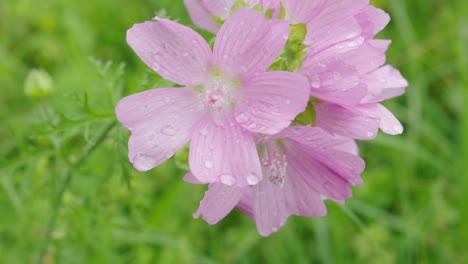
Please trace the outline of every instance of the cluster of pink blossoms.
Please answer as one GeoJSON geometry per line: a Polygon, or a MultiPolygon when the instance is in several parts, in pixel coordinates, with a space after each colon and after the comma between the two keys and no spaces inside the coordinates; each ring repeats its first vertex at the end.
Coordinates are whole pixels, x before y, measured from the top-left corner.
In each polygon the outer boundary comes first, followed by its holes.
{"type": "Polygon", "coordinates": [[[181,87],[152,89],[123,98],[115,109],[120,122],[132,132],[129,141],[129,159],[137,170],[146,171],[157,166],[171,157],[190,142],[189,165],[190,171],[183,180],[196,184],[210,184],[196,214],[212,225],[224,218],[232,209],[237,208],[254,220],[261,235],[268,236],[284,225],[290,215],[317,217],[326,215],[325,198],[341,203],[351,196],[351,186],[363,184],[360,177],[365,165],[363,160],[359,157],[355,139],[368,140],[375,137],[379,128],[387,134],[400,134],[404,130],[396,118],[379,102],[403,94],[407,83],[397,70],[385,63],[385,52],[391,41],[372,39],[389,22],[389,16],[381,10],[369,5],[367,0],[184,0],[185,4],[194,23],[201,28],[216,34],[213,48],[195,31],[178,23],[157,17],[152,21],[134,25],[127,33],[127,41],[139,57],[159,75],[181,87]]]}

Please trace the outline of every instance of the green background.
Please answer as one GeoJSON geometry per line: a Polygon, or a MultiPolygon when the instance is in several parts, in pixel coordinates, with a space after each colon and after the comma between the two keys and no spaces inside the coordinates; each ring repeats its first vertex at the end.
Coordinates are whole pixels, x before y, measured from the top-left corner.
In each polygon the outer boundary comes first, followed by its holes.
{"type": "Polygon", "coordinates": [[[468,2],[437,0],[377,0],[371,2],[390,13],[393,21],[378,37],[394,40],[388,52],[388,62],[400,69],[410,84],[405,95],[385,103],[405,125],[403,136],[388,136],[381,133],[373,142],[360,142],[361,154],[368,164],[363,176],[365,186],[354,188],[352,198],[343,205],[326,202],[330,213],[324,218],[302,218],[293,216],[281,230],[267,238],[259,236],[252,221],[236,211],[213,227],[192,216],[206,187],[189,185],[181,180],[185,172],[173,159],[146,173],[136,172],[128,162],[126,144],[129,132],[115,123],[114,106],[122,96],[155,87],[170,85],[148,69],[125,43],[125,31],[135,23],[148,20],[157,13],[190,25],[182,0],[109,1],[27,0],[2,0],[0,6],[0,263],[451,263],[468,263],[467,188],[468,179],[463,170],[463,140],[462,121],[463,103],[468,81],[468,2]],[[55,89],[47,98],[35,99],[24,95],[24,84],[27,74],[34,68],[42,68],[51,74],[55,89]]]}

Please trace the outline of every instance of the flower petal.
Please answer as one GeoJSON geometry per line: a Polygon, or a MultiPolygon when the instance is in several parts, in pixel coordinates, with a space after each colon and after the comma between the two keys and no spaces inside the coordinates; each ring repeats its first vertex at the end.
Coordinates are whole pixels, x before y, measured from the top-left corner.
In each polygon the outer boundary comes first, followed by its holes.
{"type": "Polygon", "coordinates": [[[294,142],[290,141],[285,145],[286,153],[288,160],[288,166],[291,166],[304,180],[307,184],[317,192],[326,197],[339,202],[343,201],[351,196],[351,190],[347,180],[340,176],[340,174],[318,161],[313,154],[317,150],[294,142]]]}
{"type": "Polygon", "coordinates": [[[235,1],[236,0],[200,0],[203,1],[204,5],[210,13],[212,15],[223,18],[227,18],[229,15],[232,7],[235,1]]]}
{"type": "Polygon", "coordinates": [[[355,17],[358,21],[361,26],[363,32],[362,35],[367,39],[371,39],[386,26],[390,22],[390,18],[388,14],[382,10],[370,5],[368,5],[358,13],[355,17]]]}
{"type": "Polygon", "coordinates": [[[154,21],[149,21],[139,24],[135,24],[132,28],[127,31],[127,42],[141,59],[152,69],[166,79],[179,84],[191,86],[196,86],[202,84],[207,77],[207,73],[211,56],[211,51],[207,43],[198,33],[187,27],[172,21],[156,17],[154,21]]]}
{"type": "Polygon", "coordinates": [[[215,34],[218,30],[218,28],[214,20],[213,20],[209,11],[205,6],[205,4],[200,0],[184,0],[184,3],[190,17],[194,24],[199,27],[215,34]]]}
{"type": "Polygon", "coordinates": [[[326,62],[322,62],[304,67],[299,71],[308,78],[310,86],[310,91],[311,95],[323,100],[343,105],[354,105],[359,103],[363,99],[367,92],[367,88],[360,80],[357,70],[353,67],[341,61],[333,59],[326,62]]]}
{"type": "Polygon", "coordinates": [[[380,115],[380,123],[379,127],[383,132],[391,135],[395,135],[402,134],[404,129],[403,128],[403,127],[396,117],[387,108],[380,104],[377,105],[380,115]]]}
{"type": "Polygon", "coordinates": [[[295,21],[299,23],[305,23],[309,22],[312,18],[316,17],[326,6],[328,0],[317,0],[313,1],[297,0],[282,0],[281,2],[286,10],[289,17],[295,21]]]}
{"type": "Polygon", "coordinates": [[[365,74],[370,72],[378,68],[384,64],[386,59],[385,53],[391,41],[381,40],[370,40],[372,41],[367,41],[359,48],[343,54],[339,58],[344,61],[348,64],[356,68],[359,74],[365,74]]]}
{"type": "Polygon", "coordinates": [[[235,122],[233,117],[226,117],[226,120],[218,120],[214,121],[210,118],[206,118],[198,125],[193,134],[190,149],[189,162],[192,173],[200,182],[207,183],[219,182],[228,185],[241,187],[256,184],[262,177],[260,163],[252,133],[245,130],[235,122]]]}
{"type": "Polygon", "coordinates": [[[209,185],[209,187],[204,196],[197,211],[194,215],[195,218],[197,218],[201,215],[206,222],[210,224],[215,224],[225,217],[238,203],[243,193],[244,189],[237,187],[232,187],[222,184],[218,183],[214,183],[209,185]]]}
{"type": "Polygon", "coordinates": [[[287,21],[273,20],[266,20],[264,15],[253,10],[247,9],[240,9],[229,18],[222,26],[217,35],[214,46],[214,64],[224,71],[234,74],[241,75],[252,75],[257,72],[263,72],[267,70],[282,50],[287,40],[289,33],[289,27],[287,21]]]}
{"type": "Polygon", "coordinates": [[[267,236],[274,232],[278,231],[286,222],[289,215],[286,206],[286,198],[282,188],[272,183],[266,177],[261,182],[254,186],[254,219],[255,219],[258,231],[263,236],[267,236]]]}
{"type": "Polygon", "coordinates": [[[181,88],[158,88],[128,96],[122,99],[116,107],[116,114],[119,121],[130,130],[132,134],[129,140],[129,159],[137,170],[146,171],[160,164],[172,156],[176,151],[184,146],[189,141],[194,126],[203,116],[203,108],[198,102],[196,93],[193,90],[181,88]]]}
{"type": "Polygon", "coordinates": [[[405,78],[401,75],[399,71],[390,65],[386,65],[364,76],[363,81],[368,85],[369,93],[364,100],[366,102],[378,102],[398,96],[402,95],[405,91],[405,88],[409,85],[405,78]]]}
{"type": "Polygon", "coordinates": [[[378,116],[368,116],[360,112],[356,109],[355,111],[330,103],[322,103],[315,106],[316,114],[316,125],[332,133],[339,135],[356,139],[369,140],[375,138],[377,134],[380,120],[378,116]]]}
{"type": "Polygon", "coordinates": [[[309,96],[309,90],[306,78],[296,73],[277,71],[279,72],[267,72],[251,78],[243,84],[239,90],[239,102],[235,109],[236,121],[246,129],[255,132],[269,134],[274,134],[287,127],[296,116],[305,110],[309,96]]]}

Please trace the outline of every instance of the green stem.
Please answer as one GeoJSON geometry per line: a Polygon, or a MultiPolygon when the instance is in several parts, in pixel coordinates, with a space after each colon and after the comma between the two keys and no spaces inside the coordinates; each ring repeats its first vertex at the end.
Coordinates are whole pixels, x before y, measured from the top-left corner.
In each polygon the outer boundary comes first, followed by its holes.
{"type": "Polygon", "coordinates": [[[70,166],[67,172],[65,177],[62,182],[55,198],[52,202],[52,210],[51,215],[46,225],[46,230],[44,234],[43,243],[39,249],[39,253],[37,261],[40,264],[44,258],[47,252],[47,248],[49,244],[51,237],[52,232],[55,226],[58,214],[61,208],[63,199],[63,195],[69,186],[73,176],[74,169],[82,165],[93,152],[103,143],[106,138],[108,134],[116,124],[116,121],[112,121],[109,125],[107,125],[97,139],[95,143],[91,145],[86,149],[75,163],[70,166]]]}

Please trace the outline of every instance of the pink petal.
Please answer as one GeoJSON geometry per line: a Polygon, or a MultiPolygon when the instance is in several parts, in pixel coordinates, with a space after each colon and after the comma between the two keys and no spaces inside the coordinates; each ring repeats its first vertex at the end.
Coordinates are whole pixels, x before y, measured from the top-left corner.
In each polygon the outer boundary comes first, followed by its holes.
{"type": "Polygon", "coordinates": [[[190,89],[178,88],[158,88],[128,96],[122,99],[116,107],[116,114],[119,121],[132,132],[129,142],[129,159],[137,170],[146,171],[160,164],[172,156],[178,150],[184,146],[189,140],[196,123],[200,121],[204,114],[202,106],[199,104],[196,92],[190,89]]]}
{"type": "Polygon", "coordinates": [[[218,30],[218,28],[211,16],[208,9],[206,8],[204,3],[200,0],[184,0],[184,3],[190,17],[194,24],[199,27],[215,34],[218,30]]]}
{"type": "Polygon", "coordinates": [[[343,201],[351,196],[351,190],[346,180],[337,173],[320,162],[316,158],[312,153],[317,150],[315,150],[294,142],[289,142],[286,146],[286,151],[288,159],[288,166],[291,166],[304,180],[307,184],[317,192],[328,198],[338,201],[343,201]]]}
{"type": "Polygon", "coordinates": [[[382,10],[369,5],[370,6],[365,7],[362,11],[355,16],[361,26],[363,32],[363,36],[368,39],[371,39],[386,26],[390,22],[390,18],[388,14],[382,10]]]}
{"type": "Polygon", "coordinates": [[[328,1],[329,0],[316,0],[312,1],[298,0],[282,0],[281,2],[286,10],[289,17],[295,21],[299,23],[305,23],[309,22],[312,18],[316,17],[325,7],[328,1]]]}
{"type": "Polygon", "coordinates": [[[383,132],[388,134],[395,135],[402,134],[404,129],[400,122],[398,120],[387,108],[380,104],[376,104],[379,110],[380,122],[380,128],[383,132]]]}
{"type": "Polygon", "coordinates": [[[370,117],[358,111],[357,109],[353,111],[343,107],[329,103],[322,103],[315,106],[316,114],[316,125],[332,133],[346,137],[357,139],[367,140],[375,138],[377,134],[380,120],[379,120],[378,116],[370,117]]]}
{"type": "Polygon", "coordinates": [[[402,95],[405,91],[405,88],[409,85],[405,78],[401,75],[399,71],[390,65],[386,65],[370,73],[365,76],[363,81],[367,84],[369,89],[369,93],[363,101],[370,102],[378,102],[398,96],[402,95]]]}
{"type": "Polygon", "coordinates": [[[338,1],[332,0],[328,0],[326,6],[322,12],[317,16],[312,18],[311,23],[317,24],[320,28],[326,25],[334,22],[338,20],[343,20],[356,14],[363,8],[369,4],[369,0],[342,0],[338,1]]]}
{"type": "Polygon", "coordinates": [[[195,130],[191,140],[189,162],[192,173],[200,182],[207,183],[219,182],[228,185],[241,187],[256,184],[262,177],[260,163],[252,133],[245,131],[235,122],[233,117],[227,117],[223,120],[217,120],[215,123],[211,118],[207,118],[200,123],[195,130]]]}
{"type": "Polygon", "coordinates": [[[362,83],[355,68],[341,61],[333,60],[326,61],[315,64],[310,64],[300,69],[300,73],[304,74],[308,78],[310,86],[310,91],[311,95],[320,99],[331,102],[344,105],[349,105],[358,104],[363,99],[367,92],[366,86],[362,83]]]}
{"type": "Polygon", "coordinates": [[[249,79],[239,90],[239,102],[235,109],[236,121],[246,129],[255,132],[269,134],[276,133],[288,126],[297,115],[305,110],[308,99],[309,90],[306,78],[298,74],[289,72],[267,72],[249,79]]]}
{"type": "Polygon", "coordinates": [[[187,172],[185,176],[183,178],[184,181],[188,183],[195,184],[204,184],[198,180],[198,179],[194,177],[192,173],[190,171],[188,172],[187,172]]]}
{"type": "Polygon", "coordinates": [[[256,220],[254,219],[253,196],[253,191],[252,193],[253,188],[244,188],[244,192],[239,202],[236,206],[238,209],[246,215],[253,220],[256,220]]]}
{"type": "Polygon", "coordinates": [[[307,26],[307,33],[305,43],[309,45],[309,53],[312,55],[320,53],[327,49],[333,49],[336,54],[343,53],[358,47],[364,42],[364,37],[361,36],[362,33],[361,28],[357,20],[353,17],[348,17],[346,18],[339,18],[332,23],[323,25],[319,23],[310,22],[307,26]]]}
{"type": "Polygon", "coordinates": [[[359,74],[365,74],[370,72],[378,68],[384,64],[386,59],[385,52],[387,48],[391,41],[379,40],[370,40],[372,41],[367,41],[361,46],[359,48],[343,54],[340,57],[340,59],[351,65],[353,65],[357,70],[359,74]]]}
{"type": "Polygon", "coordinates": [[[289,33],[289,27],[287,21],[273,20],[266,20],[264,15],[249,9],[240,9],[226,21],[219,31],[214,46],[214,64],[224,71],[242,75],[253,75],[254,73],[266,71],[274,61],[286,43],[289,33]]]}
{"type": "Polygon", "coordinates": [[[267,236],[274,232],[278,231],[286,222],[289,215],[287,211],[285,200],[286,200],[285,194],[280,187],[275,185],[266,178],[254,186],[254,216],[258,231],[263,236],[267,236]]]}
{"type": "Polygon", "coordinates": [[[283,192],[285,193],[288,212],[291,214],[310,217],[314,217],[325,216],[327,213],[326,207],[320,194],[314,190],[308,184],[303,178],[296,170],[294,166],[289,166],[287,173],[288,177],[285,182],[283,188],[284,188],[283,192]]]}
{"type": "Polygon", "coordinates": [[[223,184],[218,183],[214,183],[209,185],[209,187],[204,196],[197,211],[194,215],[195,218],[197,218],[201,215],[206,222],[210,224],[215,224],[225,217],[236,205],[239,201],[243,193],[244,189],[236,187],[230,187],[223,184]]]}
{"type": "Polygon", "coordinates": [[[211,15],[213,15],[222,18],[227,18],[230,14],[231,9],[235,1],[236,0],[200,0],[203,1],[204,5],[211,15]]]}
{"type": "Polygon", "coordinates": [[[193,86],[201,85],[205,80],[209,66],[211,54],[210,48],[204,39],[197,33],[189,28],[174,22],[156,17],[154,21],[149,21],[139,24],[135,24],[132,28],[127,31],[127,42],[141,59],[152,69],[166,79],[179,84],[193,86]]]}

